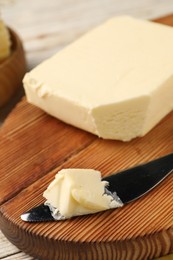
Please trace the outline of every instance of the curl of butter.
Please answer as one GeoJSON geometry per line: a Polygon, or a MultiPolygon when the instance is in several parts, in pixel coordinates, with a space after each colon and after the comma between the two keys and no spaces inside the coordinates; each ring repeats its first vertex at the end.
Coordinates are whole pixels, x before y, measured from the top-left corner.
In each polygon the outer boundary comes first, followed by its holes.
{"type": "Polygon", "coordinates": [[[110,194],[106,193],[105,189],[108,185],[108,182],[101,180],[101,172],[91,169],[64,169],[58,172],[53,180],[50,184],[46,190],[43,195],[46,199],[46,205],[50,206],[51,211],[54,218],[59,219],[66,219],[75,216],[90,214],[105,210],[112,208],[116,208],[122,206],[121,201],[110,194]]]}

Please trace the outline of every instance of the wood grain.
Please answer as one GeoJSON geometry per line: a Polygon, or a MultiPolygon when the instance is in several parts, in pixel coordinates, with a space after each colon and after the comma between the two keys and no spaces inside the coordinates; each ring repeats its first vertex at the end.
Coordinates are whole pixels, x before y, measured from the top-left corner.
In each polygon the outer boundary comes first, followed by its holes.
{"type": "MultiPolygon", "coordinates": [[[[43,202],[42,193],[53,178],[56,172],[62,168],[74,167],[93,168],[100,170],[104,176],[163,155],[173,152],[173,112],[166,117],[149,133],[145,137],[136,139],[127,143],[117,141],[103,140],[83,131],[65,124],[49,116],[34,106],[27,104],[24,98],[9,116],[0,132],[0,176],[1,180],[0,223],[2,231],[9,240],[21,250],[40,259],[106,259],[135,260],[152,259],[173,252],[173,205],[172,201],[173,181],[173,175],[169,176],[166,180],[146,196],[120,209],[107,211],[92,215],[74,218],[70,220],[57,222],[31,224],[23,222],[20,218],[20,214],[34,206],[38,205],[43,202]]],[[[162,23],[172,21],[172,17],[167,20],[162,19],[162,23]]]]}
{"type": "MultiPolygon", "coordinates": [[[[34,170],[24,173],[25,178],[21,180],[14,177],[15,171],[9,173],[5,175],[3,186],[9,186],[9,197],[4,196],[6,203],[2,203],[0,223],[3,231],[10,241],[16,245],[22,250],[28,253],[44,259],[69,259],[69,252],[73,257],[70,259],[81,259],[81,254],[88,259],[112,259],[114,255],[118,259],[131,259],[135,249],[135,259],[151,259],[158,256],[167,254],[173,251],[173,232],[172,228],[173,222],[172,209],[173,211],[172,198],[173,178],[171,176],[158,187],[145,197],[133,203],[126,206],[122,209],[114,210],[73,219],[68,221],[44,224],[40,223],[35,225],[25,223],[20,220],[20,214],[24,211],[43,202],[42,193],[53,178],[56,172],[61,168],[73,167],[96,168],[102,171],[103,175],[116,171],[170,152],[173,150],[172,141],[173,125],[170,123],[173,119],[173,113],[171,113],[152,131],[148,135],[141,139],[137,139],[127,143],[102,140],[90,135],[89,142],[81,149],[76,150],[74,154],[67,159],[52,167],[52,162],[50,161],[40,170],[47,169],[37,176],[37,181],[31,174],[34,170]],[[13,180],[14,178],[17,188],[16,192],[13,180]],[[10,185],[7,184],[11,180],[10,185]]],[[[20,107],[26,107],[32,111],[35,115],[40,114],[40,118],[36,116],[31,124],[20,126],[21,130],[15,131],[9,129],[9,134],[4,137],[13,137],[13,141],[21,139],[20,134],[27,135],[29,140],[33,135],[34,128],[28,131],[28,127],[36,124],[40,130],[46,120],[51,120],[46,132],[51,134],[52,129],[59,131],[59,124],[63,124],[43,113],[39,110],[29,105],[23,100],[20,105],[11,115],[7,121],[2,132],[6,132],[12,121],[14,122],[14,112],[21,115],[20,107]],[[51,121],[53,121],[55,125],[52,125],[51,121]]],[[[75,140],[80,139],[80,135],[88,135],[87,133],[65,125],[64,126],[75,140]],[[75,131],[80,133],[76,135],[75,131]]],[[[33,150],[33,155],[30,154],[31,161],[40,157],[40,151],[33,150]]],[[[66,142],[64,145],[69,146],[69,139],[65,138],[66,142]]],[[[47,142],[44,147],[43,152],[50,144],[47,142]]],[[[9,154],[14,152],[9,148],[9,154]]],[[[15,167],[18,170],[19,161],[15,167]]],[[[48,134],[46,139],[52,138],[48,134]]],[[[57,147],[58,158],[60,155],[57,147]]],[[[44,155],[46,159],[47,153],[44,155]]]]}
{"type": "Polygon", "coordinates": [[[82,132],[77,129],[67,126],[61,122],[45,115],[41,110],[38,110],[33,107],[28,105],[24,99],[16,108],[11,115],[9,119],[4,125],[0,132],[1,133],[0,146],[0,154],[1,160],[0,164],[1,172],[1,192],[0,203],[4,202],[12,197],[21,190],[26,187],[39,178],[44,175],[52,169],[61,164],[71,156],[80,150],[85,148],[93,139],[94,137],[86,132],[82,132]]]}

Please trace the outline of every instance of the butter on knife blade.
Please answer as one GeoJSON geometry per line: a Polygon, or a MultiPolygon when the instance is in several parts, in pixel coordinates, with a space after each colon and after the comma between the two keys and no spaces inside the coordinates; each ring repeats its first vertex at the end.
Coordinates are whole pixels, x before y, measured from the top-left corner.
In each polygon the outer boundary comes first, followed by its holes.
{"type": "Polygon", "coordinates": [[[21,215],[22,220],[32,222],[44,221],[61,220],[67,219],[71,217],[82,215],[95,213],[101,211],[113,208],[121,207],[125,204],[137,199],[147,193],[162,181],[166,177],[173,172],[173,153],[155,160],[111,175],[106,177],[101,180],[101,172],[89,169],[65,169],[60,171],[44,193],[43,196],[47,199],[46,203],[32,209],[21,215]]]}

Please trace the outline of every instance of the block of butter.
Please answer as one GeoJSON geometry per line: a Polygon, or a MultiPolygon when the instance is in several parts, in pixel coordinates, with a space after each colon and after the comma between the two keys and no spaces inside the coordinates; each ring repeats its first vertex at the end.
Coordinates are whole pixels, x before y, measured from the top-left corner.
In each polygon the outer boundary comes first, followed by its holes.
{"type": "Polygon", "coordinates": [[[7,28],[2,20],[0,20],[0,61],[3,60],[9,56],[10,54],[11,43],[10,38],[10,34],[7,28]]]}
{"type": "Polygon", "coordinates": [[[106,139],[114,139],[128,141],[139,136],[143,136],[148,132],[167,114],[173,109],[173,28],[163,25],[148,21],[141,20],[126,16],[120,16],[109,20],[92,30],[56,54],[51,58],[42,63],[24,76],[24,86],[28,102],[32,103],[52,115],[67,123],[90,132],[106,139]]]}
{"type": "Polygon", "coordinates": [[[46,190],[42,195],[47,199],[46,203],[50,208],[52,212],[53,217],[58,220],[70,218],[76,216],[95,213],[101,211],[113,208],[121,207],[123,205],[118,197],[117,198],[113,195],[107,194],[105,191],[105,187],[109,184],[105,181],[101,181],[101,172],[91,169],[74,169],[64,169],[60,171],[56,174],[55,178],[50,184],[46,190]]]}

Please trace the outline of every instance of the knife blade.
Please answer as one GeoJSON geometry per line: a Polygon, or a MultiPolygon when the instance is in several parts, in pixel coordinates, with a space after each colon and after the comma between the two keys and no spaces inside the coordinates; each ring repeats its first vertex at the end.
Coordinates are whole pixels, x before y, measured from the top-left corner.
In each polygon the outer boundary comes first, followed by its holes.
{"type": "MultiPolygon", "coordinates": [[[[139,198],[149,192],[161,182],[169,175],[173,172],[173,153],[167,155],[151,161],[122,171],[102,178],[102,180],[109,182],[109,186],[106,189],[113,194],[115,192],[124,205],[135,200],[139,198]]],[[[33,208],[26,212],[21,215],[21,220],[29,222],[38,222],[55,221],[48,206],[44,204],[42,204],[33,208]]]]}

